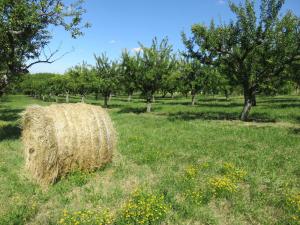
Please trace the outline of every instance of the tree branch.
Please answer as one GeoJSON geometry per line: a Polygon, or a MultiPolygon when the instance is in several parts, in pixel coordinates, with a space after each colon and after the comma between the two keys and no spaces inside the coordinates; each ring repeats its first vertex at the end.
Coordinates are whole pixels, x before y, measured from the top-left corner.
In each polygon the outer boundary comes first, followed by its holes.
{"type": "Polygon", "coordinates": [[[42,52],[44,56],[44,59],[37,58],[39,59],[35,61],[26,66],[26,69],[28,69],[34,65],[37,64],[42,63],[46,63],[51,64],[61,59],[66,55],[74,51],[74,49],[73,47],[71,51],[66,52],[58,57],[56,58],[54,58],[55,56],[59,51],[61,47],[61,44],[53,53],[49,47],[48,48],[50,53],[51,54],[47,56],[43,48],[42,51],[42,52]]]}

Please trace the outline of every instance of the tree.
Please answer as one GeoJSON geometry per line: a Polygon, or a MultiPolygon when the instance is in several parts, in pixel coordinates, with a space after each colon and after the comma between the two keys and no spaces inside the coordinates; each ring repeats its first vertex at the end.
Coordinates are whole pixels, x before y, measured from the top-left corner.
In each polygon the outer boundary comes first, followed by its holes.
{"type": "Polygon", "coordinates": [[[299,61],[294,62],[289,69],[289,73],[296,85],[296,92],[297,94],[300,88],[300,60],[297,60],[299,61]]]}
{"type": "Polygon", "coordinates": [[[122,84],[124,87],[125,91],[128,95],[128,101],[130,101],[134,91],[135,91],[137,87],[137,82],[136,84],[138,74],[139,72],[139,66],[140,60],[139,62],[140,56],[138,52],[134,55],[130,55],[130,53],[126,50],[122,52],[121,63],[121,76],[122,74],[121,80],[122,84]]]}
{"type": "Polygon", "coordinates": [[[96,62],[96,66],[94,67],[94,71],[97,78],[98,79],[99,89],[104,98],[104,107],[108,107],[108,102],[109,98],[114,91],[116,91],[119,85],[120,77],[120,66],[117,61],[112,61],[105,55],[107,54],[102,54],[99,56],[94,55],[96,62]]]}
{"type": "Polygon", "coordinates": [[[75,84],[73,84],[72,80],[69,75],[64,75],[59,79],[61,79],[60,84],[61,85],[60,88],[63,94],[64,92],[65,96],[65,102],[68,103],[69,103],[69,98],[70,94],[74,88],[75,84]]]}
{"type": "Polygon", "coordinates": [[[87,24],[82,25],[82,16],[85,11],[82,7],[83,0],[80,0],[70,5],[66,5],[63,0],[0,0],[0,56],[0,96],[4,93],[6,86],[17,78],[21,74],[27,73],[30,67],[38,63],[52,63],[61,57],[56,57],[59,49],[46,53],[45,48],[49,43],[52,37],[48,29],[52,26],[58,26],[63,27],[66,31],[70,32],[74,39],[82,34],[82,28],[90,26],[87,24]]]}
{"type": "Polygon", "coordinates": [[[173,66],[171,71],[168,72],[170,73],[165,73],[162,75],[162,79],[161,90],[163,93],[163,97],[165,97],[167,93],[170,93],[172,98],[173,98],[175,92],[179,90],[180,80],[181,75],[180,70],[180,62],[174,58],[173,59],[173,66]]]}
{"type": "Polygon", "coordinates": [[[244,107],[241,116],[241,120],[247,120],[252,105],[256,103],[256,94],[260,92],[260,86],[280,78],[285,70],[295,61],[299,59],[300,55],[300,26],[299,18],[288,11],[284,16],[279,17],[279,13],[285,0],[261,0],[260,15],[257,17],[254,7],[254,1],[250,0],[245,0],[245,3],[237,5],[231,2],[230,7],[233,12],[236,16],[236,20],[224,25],[215,26],[213,21],[209,27],[201,24],[197,24],[192,27],[192,38],[187,38],[185,34],[182,34],[183,41],[188,51],[188,55],[200,61],[202,64],[226,67],[225,71],[229,79],[242,87],[244,94],[244,107]]]}
{"type": "Polygon", "coordinates": [[[49,79],[48,83],[51,95],[53,94],[55,97],[55,102],[58,103],[58,95],[62,93],[61,86],[62,86],[61,83],[62,79],[61,81],[61,75],[57,75],[55,76],[50,79],[49,79]]]}
{"type": "Polygon", "coordinates": [[[81,98],[81,101],[84,102],[85,100],[85,96],[89,93],[91,93],[94,89],[95,76],[90,66],[83,62],[83,63],[76,66],[67,71],[67,76],[69,76],[69,80],[68,89],[73,89],[73,93],[80,94],[81,98]]]}
{"type": "Polygon", "coordinates": [[[140,45],[141,49],[140,64],[139,74],[137,78],[138,87],[142,93],[142,94],[146,100],[147,104],[147,112],[151,112],[151,101],[154,94],[157,91],[161,88],[162,76],[168,73],[172,70],[173,63],[172,59],[172,46],[168,44],[168,40],[169,39],[165,38],[159,43],[156,37],[152,41],[152,45],[148,48],[141,44],[140,45]]]}
{"type": "Polygon", "coordinates": [[[184,88],[182,89],[190,92],[192,96],[192,100],[191,105],[195,105],[196,98],[197,94],[201,93],[206,94],[215,94],[219,92],[222,84],[222,77],[217,68],[216,68],[202,64],[197,60],[189,57],[181,61],[181,84],[184,88]]]}
{"type": "Polygon", "coordinates": [[[40,73],[38,74],[31,74],[24,76],[20,84],[20,87],[23,92],[24,93],[34,97],[38,97],[45,101],[45,96],[50,93],[51,93],[51,86],[50,81],[59,75],[48,73],[40,73]]]}
{"type": "Polygon", "coordinates": [[[197,60],[192,60],[187,58],[186,60],[182,60],[181,65],[181,80],[182,86],[186,87],[184,89],[190,91],[192,96],[192,100],[191,104],[194,105],[196,96],[201,90],[202,89],[201,80],[201,76],[204,71],[202,70],[201,65],[197,60]]]}

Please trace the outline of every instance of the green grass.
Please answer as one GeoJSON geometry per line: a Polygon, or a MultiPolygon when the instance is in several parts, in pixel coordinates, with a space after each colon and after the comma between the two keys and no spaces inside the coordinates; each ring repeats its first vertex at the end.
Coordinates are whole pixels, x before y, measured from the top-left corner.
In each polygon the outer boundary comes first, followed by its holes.
{"type": "MultiPolygon", "coordinates": [[[[127,220],[121,218],[135,190],[140,190],[147,196],[164,196],[163,202],[156,203],[146,199],[155,209],[164,204],[168,206],[167,214],[157,223],[174,224],[299,224],[300,210],[290,198],[300,192],[300,96],[258,97],[258,106],[251,111],[251,122],[240,122],[238,118],[242,107],[242,98],[236,97],[228,101],[220,97],[199,97],[197,106],[189,106],[190,99],[181,98],[175,99],[157,99],[150,114],[144,113],[145,104],[143,100],[136,98],[129,104],[124,97],[114,97],[110,103],[109,111],[118,133],[118,150],[112,163],[101,170],[88,174],[77,172],[65,177],[47,190],[43,190],[38,186],[27,179],[22,152],[22,145],[20,140],[19,115],[26,106],[33,104],[46,105],[50,103],[23,96],[7,96],[0,103],[0,224],[56,224],[61,219],[71,219],[63,214],[65,210],[72,213],[90,211],[90,216],[99,215],[108,210],[120,224],[127,220]],[[228,184],[212,185],[214,179],[224,180],[224,176],[228,180],[228,184]],[[245,171],[245,177],[236,180],[231,174],[239,173],[237,171],[245,171]],[[231,163],[235,166],[229,174],[224,168],[224,163],[231,163]],[[234,185],[235,191],[228,191],[227,186],[234,185]]],[[[87,99],[88,103],[100,105],[104,102],[93,100],[92,96],[87,99]]],[[[79,101],[79,98],[73,97],[72,102],[79,101]]],[[[137,207],[147,207],[136,202],[137,207]]]]}

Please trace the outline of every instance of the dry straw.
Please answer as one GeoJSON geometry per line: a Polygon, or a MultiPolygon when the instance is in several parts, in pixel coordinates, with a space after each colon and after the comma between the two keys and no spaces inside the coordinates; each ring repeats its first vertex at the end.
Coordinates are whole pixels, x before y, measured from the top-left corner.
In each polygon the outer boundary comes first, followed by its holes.
{"type": "Polygon", "coordinates": [[[22,138],[25,151],[26,167],[36,181],[43,185],[53,184],[58,179],[70,172],[76,170],[91,171],[101,167],[112,160],[113,152],[116,145],[116,134],[109,116],[105,110],[98,106],[94,106],[80,103],[75,104],[67,104],[51,105],[47,107],[35,106],[28,107],[23,114],[23,127],[22,138]]]}

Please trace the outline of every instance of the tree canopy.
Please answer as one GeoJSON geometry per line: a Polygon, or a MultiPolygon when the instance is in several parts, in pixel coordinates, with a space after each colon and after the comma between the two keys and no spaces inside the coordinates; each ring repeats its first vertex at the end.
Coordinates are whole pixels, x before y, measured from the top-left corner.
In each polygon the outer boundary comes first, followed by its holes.
{"type": "Polygon", "coordinates": [[[242,86],[244,93],[244,109],[241,115],[241,120],[246,120],[252,105],[255,104],[255,96],[260,90],[261,85],[267,82],[272,82],[280,77],[287,68],[300,57],[300,19],[290,11],[283,16],[279,16],[284,0],[261,0],[259,16],[255,11],[254,1],[250,0],[245,0],[245,4],[240,4],[230,3],[230,8],[237,18],[228,24],[223,24],[216,26],[213,20],[208,27],[202,24],[196,24],[192,26],[192,37],[188,38],[183,32],[182,38],[187,50],[186,55],[196,59],[202,64],[218,66],[222,66],[224,71],[232,82],[242,86]]]}
{"type": "Polygon", "coordinates": [[[66,5],[63,0],[1,0],[0,3],[0,61],[0,94],[3,94],[6,86],[12,81],[17,78],[19,74],[27,73],[30,67],[38,63],[51,63],[60,57],[57,56],[59,49],[45,51],[45,48],[49,43],[52,38],[51,32],[49,30],[49,26],[58,26],[63,27],[66,31],[70,32],[72,37],[75,38],[83,34],[81,29],[90,25],[88,23],[82,24],[82,16],[85,12],[82,6],[83,1],[80,0],[69,5],[66,5]]]}

